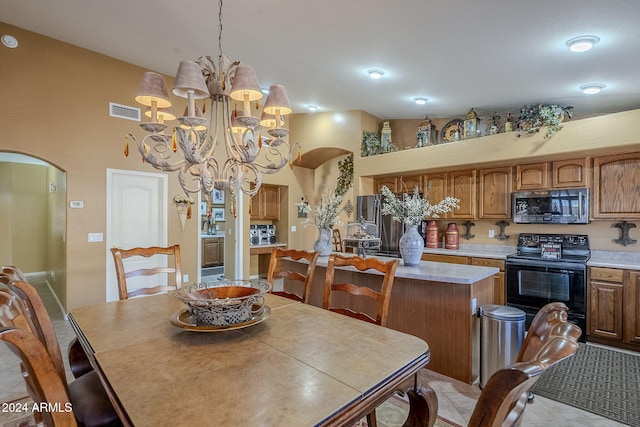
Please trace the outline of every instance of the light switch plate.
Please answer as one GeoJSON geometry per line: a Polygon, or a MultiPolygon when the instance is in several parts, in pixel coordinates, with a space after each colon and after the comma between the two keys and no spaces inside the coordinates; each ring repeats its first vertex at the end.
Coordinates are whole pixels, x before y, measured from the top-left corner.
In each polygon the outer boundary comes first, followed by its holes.
{"type": "Polygon", "coordinates": [[[103,233],[88,233],[88,242],[102,242],[103,240],[103,233]]]}

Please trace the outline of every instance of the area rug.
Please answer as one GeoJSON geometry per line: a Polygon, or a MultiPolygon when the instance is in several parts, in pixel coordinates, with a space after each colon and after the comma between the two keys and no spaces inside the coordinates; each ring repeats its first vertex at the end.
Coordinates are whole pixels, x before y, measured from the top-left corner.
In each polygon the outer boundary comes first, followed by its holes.
{"type": "Polygon", "coordinates": [[[627,425],[640,427],[640,356],[586,344],[581,344],[573,357],[561,362],[543,373],[532,389],[533,393],[577,408],[582,409],[627,425]]]}
{"type": "MultiPolygon", "coordinates": [[[[409,407],[408,400],[399,396],[395,395],[384,402],[383,404],[376,408],[376,418],[378,427],[401,427],[406,419],[408,414],[409,407]]],[[[440,417],[437,417],[434,427],[462,427],[457,424],[440,417]]],[[[366,417],[364,418],[354,425],[354,427],[367,427],[366,417]]]]}
{"type": "Polygon", "coordinates": [[[35,420],[30,409],[33,402],[30,398],[26,397],[25,398],[17,399],[10,402],[3,402],[0,414],[0,427],[36,427],[35,420]]]}

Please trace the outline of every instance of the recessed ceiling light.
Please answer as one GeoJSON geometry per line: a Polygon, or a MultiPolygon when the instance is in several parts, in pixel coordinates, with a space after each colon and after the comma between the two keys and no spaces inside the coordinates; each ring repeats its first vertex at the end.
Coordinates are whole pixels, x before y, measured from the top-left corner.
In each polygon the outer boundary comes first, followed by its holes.
{"type": "Polygon", "coordinates": [[[261,88],[261,91],[264,95],[268,95],[269,94],[269,90],[266,88],[261,88]]]}
{"type": "Polygon", "coordinates": [[[318,109],[318,107],[313,105],[309,105],[307,106],[308,110],[313,111],[317,111],[318,109]]]}
{"type": "Polygon", "coordinates": [[[385,74],[383,70],[377,69],[370,69],[367,71],[371,79],[379,79],[385,74]]]}
{"type": "Polygon", "coordinates": [[[588,35],[586,36],[581,36],[573,38],[567,41],[566,44],[570,49],[571,51],[576,52],[582,52],[590,50],[593,46],[595,44],[599,42],[600,38],[596,36],[588,35]]]}
{"type": "Polygon", "coordinates": [[[427,101],[427,98],[419,97],[417,98],[415,98],[415,103],[418,105],[425,105],[427,101]]]}
{"type": "Polygon", "coordinates": [[[1,38],[2,44],[9,48],[15,48],[18,46],[18,42],[16,38],[10,35],[2,35],[1,38]]]}
{"type": "Polygon", "coordinates": [[[596,94],[606,87],[606,85],[601,83],[590,83],[592,84],[588,84],[580,86],[580,88],[584,94],[596,94]]]}

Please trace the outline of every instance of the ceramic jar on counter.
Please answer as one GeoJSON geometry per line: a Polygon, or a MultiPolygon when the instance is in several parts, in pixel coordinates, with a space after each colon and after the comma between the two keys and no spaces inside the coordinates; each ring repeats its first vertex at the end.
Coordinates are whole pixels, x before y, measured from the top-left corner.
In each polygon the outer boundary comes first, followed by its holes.
{"type": "Polygon", "coordinates": [[[438,226],[435,220],[430,220],[427,225],[426,230],[426,248],[438,248],[439,246],[440,239],[438,226]]]}
{"type": "Polygon", "coordinates": [[[445,232],[445,249],[450,249],[455,250],[459,249],[459,232],[455,223],[449,223],[445,232]]]}

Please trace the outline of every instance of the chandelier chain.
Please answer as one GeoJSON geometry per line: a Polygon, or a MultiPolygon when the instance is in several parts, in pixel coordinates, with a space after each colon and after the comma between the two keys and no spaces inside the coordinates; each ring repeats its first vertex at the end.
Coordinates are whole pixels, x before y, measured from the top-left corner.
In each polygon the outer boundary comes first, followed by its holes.
{"type": "Polygon", "coordinates": [[[222,39],[223,23],[222,25],[223,19],[223,1],[219,0],[219,33],[218,42],[219,50],[219,54],[222,58],[223,53],[222,46],[222,39]]]}

